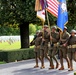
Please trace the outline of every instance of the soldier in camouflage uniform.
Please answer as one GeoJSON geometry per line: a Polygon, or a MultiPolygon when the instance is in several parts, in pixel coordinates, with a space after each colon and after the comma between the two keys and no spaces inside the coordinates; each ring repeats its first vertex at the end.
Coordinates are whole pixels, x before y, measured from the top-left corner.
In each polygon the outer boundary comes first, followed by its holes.
{"type": "Polygon", "coordinates": [[[63,62],[63,58],[65,58],[67,62],[68,66],[69,69],[70,66],[69,59],[67,55],[67,47],[64,47],[63,45],[70,36],[70,35],[67,31],[67,27],[65,26],[62,34],[59,35],[61,35],[60,38],[60,43],[59,52],[60,60],[61,68],[60,66],[59,70],[64,70],[63,62]]]}
{"type": "Polygon", "coordinates": [[[38,65],[38,58],[41,62],[40,53],[40,46],[42,39],[42,34],[41,36],[40,31],[37,31],[36,34],[35,38],[34,38],[32,43],[31,44],[35,45],[34,50],[35,54],[36,66],[35,64],[34,68],[40,67],[38,65]]]}
{"type": "Polygon", "coordinates": [[[58,68],[59,64],[59,63],[55,55],[56,55],[58,51],[57,46],[57,41],[58,43],[60,36],[59,38],[59,33],[56,31],[57,27],[55,26],[53,26],[51,31],[50,38],[50,42],[51,42],[49,51],[50,59],[51,65],[50,63],[51,67],[48,69],[54,69],[54,67],[53,58],[56,62],[56,68],[58,68]]]}
{"type": "Polygon", "coordinates": [[[64,45],[64,46],[68,45],[68,56],[70,60],[70,69],[67,71],[72,71],[73,69],[73,65],[72,60],[73,58],[76,62],[76,31],[74,30],[72,30],[71,33],[71,35],[64,45]]]}
{"type": "Polygon", "coordinates": [[[40,50],[41,49],[40,53],[41,51],[41,69],[44,68],[45,68],[44,63],[44,57],[46,57],[50,62],[50,57],[48,55],[48,43],[50,39],[50,36],[48,30],[50,28],[46,25],[44,25],[44,27],[42,31],[43,36],[41,46],[40,50]]]}

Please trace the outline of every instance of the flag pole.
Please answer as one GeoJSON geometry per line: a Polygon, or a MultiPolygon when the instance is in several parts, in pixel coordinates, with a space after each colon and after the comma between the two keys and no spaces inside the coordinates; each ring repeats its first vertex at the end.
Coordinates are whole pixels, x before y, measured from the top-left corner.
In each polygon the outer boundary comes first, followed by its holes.
{"type": "MultiPolygon", "coordinates": [[[[46,14],[47,20],[50,32],[50,36],[51,36],[51,32],[50,25],[48,14],[47,9],[45,10],[46,14]]],[[[52,40],[50,42],[52,45],[52,40]]]]}
{"type": "MultiPolygon", "coordinates": [[[[44,21],[42,21],[42,28],[45,28],[44,27],[44,21]]],[[[44,38],[44,29],[43,29],[42,38],[44,38]]]]}

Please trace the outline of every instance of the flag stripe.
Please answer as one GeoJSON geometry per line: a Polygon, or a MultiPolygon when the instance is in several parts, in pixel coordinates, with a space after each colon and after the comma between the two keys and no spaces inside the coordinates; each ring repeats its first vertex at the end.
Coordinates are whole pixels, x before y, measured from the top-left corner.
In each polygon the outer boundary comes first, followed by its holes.
{"type": "Polygon", "coordinates": [[[51,13],[52,14],[57,17],[58,15],[58,6],[59,2],[56,0],[47,0],[48,8],[47,6],[47,11],[51,13]]]}
{"type": "Polygon", "coordinates": [[[55,10],[57,11],[58,7],[56,6],[51,2],[50,4],[50,1],[48,5],[51,9],[51,7],[55,10]]]}
{"type": "Polygon", "coordinates": [[[54,13],[58,14],[58,10],[57,12],[56,8],[52,7],[54,6],[49,5],[50,8],[48,8],[49,10],[54,12],[54,13]]]}

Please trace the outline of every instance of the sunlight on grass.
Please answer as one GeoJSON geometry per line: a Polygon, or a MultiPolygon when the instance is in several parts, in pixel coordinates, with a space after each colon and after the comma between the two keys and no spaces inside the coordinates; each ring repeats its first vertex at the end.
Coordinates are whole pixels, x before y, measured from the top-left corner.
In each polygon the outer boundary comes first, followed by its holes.
{"type": "Polygon", "coordinates": [[[7,62],[1,61],[0,60],[0,64],[5,64],[7,62]]]}
{"type": "Polygon", "coordinates": [[[17,42],[15,42],[11,44],[10,44],[7,42],[0,43],[0,50],[9,50],[16,49],[20,49],[21,48],[20,43],[18,40],[17,42]]]}
{"type": "MultiPolygon", "coordinates": [[[[0,41],[0,52],[2,50],[3,51],[14,50],[22,48],[21,47],[21,42],[20,41],[16,41],[12,43],[12,41],[10,45],[10,42],[3,42],[1,43],[0,41]]],[[[30,36],[29,41],[31,42],[33,40],[34,36],[30,36]]],[[[30,48],[33,48],[35,46],[30,46],[30,48]]]]}

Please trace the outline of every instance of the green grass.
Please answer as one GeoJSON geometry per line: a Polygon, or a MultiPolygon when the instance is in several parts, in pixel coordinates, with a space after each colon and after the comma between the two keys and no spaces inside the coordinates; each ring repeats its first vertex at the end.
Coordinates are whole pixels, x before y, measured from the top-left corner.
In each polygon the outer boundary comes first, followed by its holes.
{"type": "MultiPolygon", "coordinates": [[[[0,51],[3,50],[1,51],[13,50],[20,49],[21,47],[21,43],[22,42],[18,41],[16,42],[15,42],[11,44],[8,42],[3,42],[1,43],[0,41],[0,51]]],[[[33,37],[30,37],[29,41],[31,42],[33,39],[33,37]]],[[[33,48],[35,46],[30,46],[30,48],[33,48]]]]}
{"type": "MultiPolygon", "coordinates": [[[[8,51],[12,50],[16,50],[21,48],[21,43],[22,42],[19,41],[15,42],[11,44],[8,42],[3,42],[1,43],[0,41],[0,51],[6,51],[10,50],[8,51]]],[[[0,64],[5,64],[7,62],[1,61],[0,60],[0,64]]],[[[34,38],[30,38],[30,43],[33,39],[34,38]]],[[[35,46],[30,46],[30,48],[33,48],[35,46]]]]}
{"type": "Polygon", "coordinates": [[[19,40],[18,42],[13,42],[15,43],[10,44],[7,42],[0,43],[0,50],[5,50],[3,51],[7,50],[18,49],[22,48],[21,47],[20,44],[19,40]]]}
{"type": "Polygon", "coordinates": [[[5,64],[7,62],[1,61],[0,60],[0,64],[5,64]]]}

